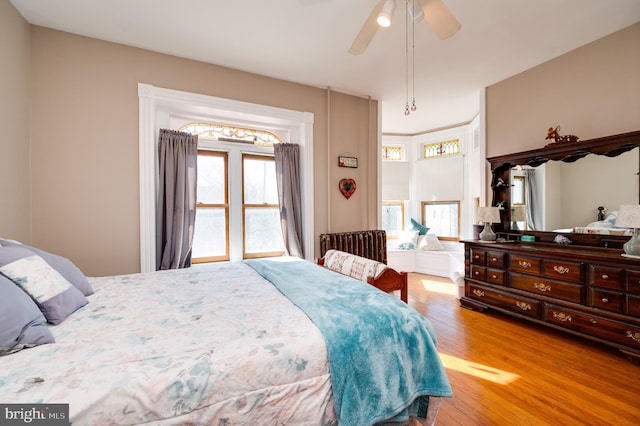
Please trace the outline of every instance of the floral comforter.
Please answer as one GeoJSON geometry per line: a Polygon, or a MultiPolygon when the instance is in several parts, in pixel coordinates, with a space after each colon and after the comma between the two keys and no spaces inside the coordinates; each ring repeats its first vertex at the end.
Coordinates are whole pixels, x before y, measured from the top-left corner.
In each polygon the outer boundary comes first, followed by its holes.
{"type": "Polygon", "coordinates": [[[146,423],[159,425],[180,424],[224,425],[335,424],[335,418],[326,348],[322,335],[304,313],[296,307],[273,286],[245,264],[227,264],[207,267],[89,279],[96,292],[89,299],[89,303],[57,326],[51,328],[57,343],[38,346],[0,358],[0,403],[69,403],[71,423],[79,425],[137,424],[146,423]]]}

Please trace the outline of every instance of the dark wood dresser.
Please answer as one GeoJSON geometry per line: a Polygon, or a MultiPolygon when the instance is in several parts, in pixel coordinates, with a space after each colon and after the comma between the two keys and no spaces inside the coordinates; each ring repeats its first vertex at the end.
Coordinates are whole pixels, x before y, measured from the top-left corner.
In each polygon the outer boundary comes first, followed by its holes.
{"type": "Polygon", "coordinates": [[[481,310],[492,308],[507,314],[590,339],[617,348],[635,362],[640,361],[640,260],[623,257],[622,250],[583,246],[565,246],[552,243],[524,242],[490,243],[479,241],[465,241],[465,295],[461,299],[461,306],[481,310]]]}

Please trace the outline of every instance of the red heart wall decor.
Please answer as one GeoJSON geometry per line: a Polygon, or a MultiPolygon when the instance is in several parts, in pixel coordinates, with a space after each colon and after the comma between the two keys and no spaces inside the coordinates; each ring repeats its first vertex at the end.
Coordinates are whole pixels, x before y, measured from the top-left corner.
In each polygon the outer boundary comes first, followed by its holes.
{"type": "Polygon", "coordinates": [[[339,188],[341,192],[345,197],[345,198],[349,199],[356,189],[356,184],[355,180],[351,179],[348,179],[344,178],[346,179],[341,179],[339,182],[339,188]]]}

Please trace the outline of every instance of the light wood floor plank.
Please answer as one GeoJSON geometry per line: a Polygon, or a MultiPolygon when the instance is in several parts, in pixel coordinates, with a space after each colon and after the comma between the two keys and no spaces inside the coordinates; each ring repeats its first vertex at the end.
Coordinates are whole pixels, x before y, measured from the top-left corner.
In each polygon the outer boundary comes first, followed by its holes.
{"type": "Polygon", "coordinates": [[[443,401],[436,424],[441,426],[468,425],[595,425],[640,426],[640,365],[634,364],[617,350],[574,336],[491,311],[482,313],[461,308],[455,294],[455,286],[448,279],[418,274],[409,274],[409,304],[428,318],[434,326],[438,341],[438,347],[454,391],[454,397],[443,401]]]}

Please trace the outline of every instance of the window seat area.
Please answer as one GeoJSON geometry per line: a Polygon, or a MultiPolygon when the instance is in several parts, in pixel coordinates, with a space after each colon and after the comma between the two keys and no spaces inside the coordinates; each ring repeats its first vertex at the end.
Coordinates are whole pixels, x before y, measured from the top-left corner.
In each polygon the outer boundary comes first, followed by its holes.
{"type": "Polygon", "coordinates": [[[464,245],[458,242],[441,241],[442,248],[438,250],[423,250],[419,248],[411,249],[400,249],[389,241],[387,251],[387,265],[397,271],[408,272],[414,272],[448,278],[457,285],[457,297],[460,298],[464,293],[464,245]]]}

